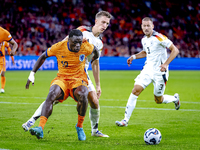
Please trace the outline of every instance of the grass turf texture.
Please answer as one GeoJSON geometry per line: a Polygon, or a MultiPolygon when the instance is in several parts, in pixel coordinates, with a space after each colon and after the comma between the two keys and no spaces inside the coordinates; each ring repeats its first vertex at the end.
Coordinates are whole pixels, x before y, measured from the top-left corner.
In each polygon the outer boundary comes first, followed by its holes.
{"type": "MultiPolygon", "coordinates": [[[[100,100],[101,112],[99,126],[99,130],[111,137],[107,138],[91,137],[91,131],[88,108],[84,123],[84,130],[86,134],[86,141],[78,141],[75,125],[77,122],[76,102],[70,98],[54,107],[53,112],[44,129],[44,138],[39,140],[28,132],[24,132],[21,125],[29,119],[38,107],[46,98],[51,80],[56,76],[57,71],[38,71],[35,76],[35,86],[30,85],[30,89],[26,91],[25,85],[30,71],[6,71],[6,78],[7,80],[4,94],[0,94],[0,149],[29,149],[33,150],[66,149],[86,150],[95,149],[106,149],[110,150],[115,149],[136,149],[140,150],[147,149],[169,150],[176,149],[200,149],[200,134],[199,127],[200,121],[199,117],[200,113],[200,92],[200,71],[170,71],[170,75],[165,92],[165,94],[174,95],[176,92],[180,94],[181,104],[180,110],[176,111],[173,103],[165,104],[156,104],[153,99],[153,86],[152,84],[143,91],[139,97],[137,103],[136,108],[133,112],[128,127],[117,127],[114,121],[123,119],[126,103],[134,84],[134,79],[139,73],[139,71],[101,71],[101,82],[102,94],[100,100]],[[152,127],[159,129],[162,135],[162,139],[160,145],[146,145],[143,139],[144,133],[147,129],[152,127]]],[[[36,121],[35,126],[39,125],[39,120],[36,121]]],[[[89,73],[92,74],[91,70],[89,73]]]]}

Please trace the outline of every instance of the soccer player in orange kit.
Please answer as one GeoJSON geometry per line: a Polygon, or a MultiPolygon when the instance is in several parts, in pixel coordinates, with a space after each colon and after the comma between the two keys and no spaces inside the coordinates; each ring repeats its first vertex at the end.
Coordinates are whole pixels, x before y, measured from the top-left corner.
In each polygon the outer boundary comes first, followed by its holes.
{"type": "Polygon", "coordinates": [[[0,28],[0,43],[4,42],[2,41],[7,41],[8,42],[13,46],[11,51],[10,54],[12,57],[14,55],[17,49],[18,45],[15,40],[14,40],[9,32],[5,29],[1,27],[0,28]]]}
{"type": "Polygon", "coordinates": [[[70,31],[68,40],[59,42],[55,44],[49,48],[40,56],[35,64],[33,69],[31,72],[27,81],[26,87],[28,90],[30,82],[34,83],[34,75],[39,68],[43,64],[47,57],[56,56],[58,64],[58,70],[57,77],[52,80],[50,88],[49,93],[43,105],[40,120],[39,126],[29,130],[31,134],[36,136],[38,139],[43,138],[43,130],[48,118],[52,114],[53,103],[57,100],[66,100],[70,96],[77,102],[78,122],[75,127],[77,129],[78,139],[82,141],[87,139],[83,130],[83,124],[88,104],[88,89],[87,85],[88,85],[87,75],[85,71],[85,58],[93,52],[94,54],[93,60],[98,59],[99,55],[97,48],[93,45],[88,43],[87,40],[83,41],[83,33],[79,30],[75,29],[70,31]]]}
{"type": "MultiPolygon", "coordinates": [[[[1,93],[4,93],[5,92],[4,87],[5,89],[6,77],[5,79],[6,66],[5,51],[6,48],[8,52],[9,55],[11,51],[11,49],[8,42],[4,41],[5,42],[0,43],[0,66],[1,82],[1,93]]],[[[12,62],[14,65],[14,58],[15,57],[11,56],[12,62]]]]}

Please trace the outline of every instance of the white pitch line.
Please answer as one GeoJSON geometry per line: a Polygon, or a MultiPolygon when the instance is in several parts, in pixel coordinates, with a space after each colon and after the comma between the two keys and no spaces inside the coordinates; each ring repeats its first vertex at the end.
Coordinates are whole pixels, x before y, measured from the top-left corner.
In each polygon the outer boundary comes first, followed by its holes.
{"type": "MultiPolygon", "coordinates": [[[[11,98],[15,99],[13,98],[18,99],[31,99],[29,98],[36,99],[41,99],[46,100],[46,97],[24,97],[10,96],[0,96],[0,98],[11,98]]],[[[118,99],[98,99],[101,101],[128,101],[128,99],[120,99],[122,100],[118,99]]],[[[195,102],[181,101],[181,103],[187,103],[196,104],[200,104],[200,102],[195,102]]],[[[136,100],[142,102],[148,102],[146,101],[151,102],[155,103],[155,101],[153,100],[136,100]]]]}
{"type": "MultiPolygon", "coordinates": [[[[28,105],[26,104],[31,105],[39,105],[42,103],[26,103],[12,102],[0,102],[2,104],[23,104],[28,105]]],[[[141,109],[148,110],[146,109],[153,110],[170,110],[171,111],[176,109],[172,109],[160,108],[149,108],[137,107],[134,109],[141,109]]],[[[107,108],[121,108],[125,109],[125,107],[119,106],[102,106],[100,107],[107,108]]],[[[200,111],[200,110],[192,109],[180,109],[177,111],[200,111]]],[[[55,105],[58,106],[73,106],[73,107],[78,105],[61,104],[59,105],[55,105]]]]}

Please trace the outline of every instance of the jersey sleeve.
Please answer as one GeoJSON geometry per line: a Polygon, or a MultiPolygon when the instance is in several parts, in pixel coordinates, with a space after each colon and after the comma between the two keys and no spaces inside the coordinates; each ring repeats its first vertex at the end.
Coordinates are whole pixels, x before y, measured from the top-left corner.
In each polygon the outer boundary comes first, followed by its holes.
{"type": "Polygon", "coordinates": [[[168,39],[165,35],[159,34],[157,36],[156,34],[156,38],[160,41],[160,44],[164,47],[170,48],[169,47],[171,46],[172,42],[172,41],[168,39]]]}
{"type": "Polygon", "coordinates": [[[61,45],[61,42],[59,42],[53,45],[49,48],[46,50],[46,55],[47,57],[56,56],[57,52],[61,45]]]}
{"type": "Polygon", "coordinates": [[[80,27],[76,28],[82,32],[86,31],[88,30],[84,27],[86,26],[78,26],[80,27]]]}

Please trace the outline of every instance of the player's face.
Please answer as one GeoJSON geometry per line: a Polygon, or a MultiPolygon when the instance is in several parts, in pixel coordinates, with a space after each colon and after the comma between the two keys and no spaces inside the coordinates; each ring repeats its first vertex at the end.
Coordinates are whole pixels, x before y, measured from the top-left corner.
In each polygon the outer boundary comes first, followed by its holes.
{"type": "Polygon", "coordinates": [[[79,52],[80,48],[82,44],[83,36],[74,36],[70,38],[69,39],[69,48],[74,52],[79,52]]]}
{"type": "Polygon", "coordinates": [[[152,22],[150,21],[142,21],[142,25],[141,26],[144,33],[147,37],[150,37],[152,35],[154,26],[152,22]]]}
{"type": "Polygon", "coordinates": [[[97,26],[98,30],[99,33],[103,33],[107,28],[110,23],[110,18],[109,18],[105,16],[102,16],[98,18],[95,20],[95,26],[97,26]]]}

